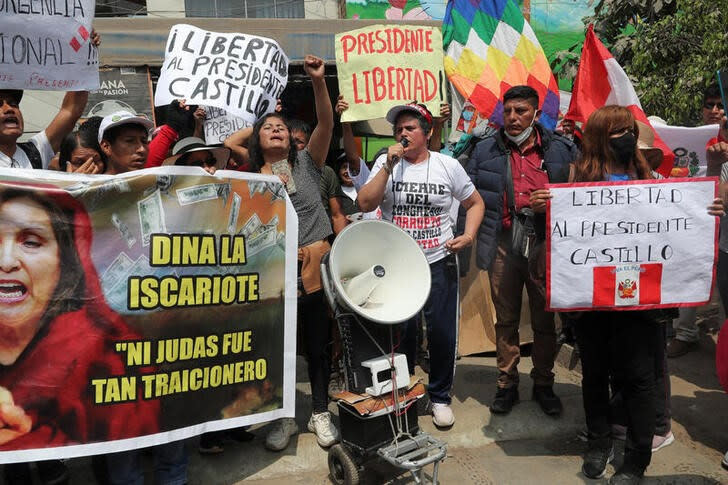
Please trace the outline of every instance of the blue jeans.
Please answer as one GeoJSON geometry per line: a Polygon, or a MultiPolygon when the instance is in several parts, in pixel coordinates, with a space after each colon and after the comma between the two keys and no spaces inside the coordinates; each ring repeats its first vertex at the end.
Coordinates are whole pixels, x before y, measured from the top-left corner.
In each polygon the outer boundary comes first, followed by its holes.
{"type": "MultiPolygon", "coordinates": [[[[458,277],[455,265],[455,255],[450,255],[445,258],[430,264],[432,285],[430,294],[424,308],[426,322],[430,367],[428,391],[432,402],[451,404],[451,389],[453,385],[457,339],[458,277]]],[[[410,373],[413,375],[417,352],[417,328],[420,319],[416,317],[407,322],[403,345],[407,357],[410,373]]]]}
{"type": "MultiPolygon", "coordinates": [[[[153,447],[156,480],[161,485],[183,485],[187,483],[187,471],[188,459],[184,441],[177,441],[153,447]]],[[[140,461],[142,450],[129,451],[106,455],[109,479],[109,483],[113,485],[144,485],[144,474],[143,467],[140,461]]]]}

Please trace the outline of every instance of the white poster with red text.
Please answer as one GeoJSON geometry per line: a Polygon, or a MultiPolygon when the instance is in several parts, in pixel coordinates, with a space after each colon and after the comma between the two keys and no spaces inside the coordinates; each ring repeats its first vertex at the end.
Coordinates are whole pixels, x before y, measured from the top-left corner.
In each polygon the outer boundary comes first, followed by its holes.
{"type": "Polygon", "coordinates": [[[99,76],[98,72],[99,58],[97,47],[93,45],[91,33],[95,10],[95,2],[91,0],[69,1],[0,1],[0,89],[25,89],[59,91],[95,90],[99,88],[99,76]]]}
{"type": "Polygon", "coordinates": [[[694,178],[590,183],[558,184],[549,186],[552,195],[547,208],[547,308],[552,311],[600,310],[627,310],[700,305],[709,302],[714,276],[718,223],[717,218],[708,214],[707,208],[716,196],[717,178],[694,178]]]}

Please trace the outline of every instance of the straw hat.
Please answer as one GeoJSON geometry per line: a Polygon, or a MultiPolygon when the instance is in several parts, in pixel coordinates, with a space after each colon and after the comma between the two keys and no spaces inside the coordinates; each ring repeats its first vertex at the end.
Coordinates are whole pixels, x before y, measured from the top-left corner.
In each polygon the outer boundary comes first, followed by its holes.
{"type": "Polygon", "coordinates": [[[199,151],[210,151],[216,160],[215,169],[220,170],[225,168],[230,157],[230,149],[221,145],[206,145],[204,141],[197,137],[186,137],[176,143],[172,151],[172,156],[164,160],[163,165],[175,165],[179,158],[186,154],[199,151]]]}
{"type": "Polygon", "coordinates": [[[636,120],[637,125],[639,130],[639,134],[637,142],[637,148],[640,150],[647,160],[651,168],[654,169],[658,167],[662,162],[664,155],[662,150],[654,146],[655,135],[653,129],[648,125],[643,122],[636,120]]]}

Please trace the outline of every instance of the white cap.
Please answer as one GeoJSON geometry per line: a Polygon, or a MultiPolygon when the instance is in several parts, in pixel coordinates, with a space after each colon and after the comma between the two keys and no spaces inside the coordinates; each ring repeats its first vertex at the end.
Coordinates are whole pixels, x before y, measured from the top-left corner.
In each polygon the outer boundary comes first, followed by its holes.
{"type": "Polygon", "coordinates": [[[104,117],[99,127],[98,138],[99,143],[100,143],[106,130],[125,124],[137,124],[141,125],[149,132],[154,126],[153,122],[145,117],[133,114],[127,111],[118,111],[104,117]]]}

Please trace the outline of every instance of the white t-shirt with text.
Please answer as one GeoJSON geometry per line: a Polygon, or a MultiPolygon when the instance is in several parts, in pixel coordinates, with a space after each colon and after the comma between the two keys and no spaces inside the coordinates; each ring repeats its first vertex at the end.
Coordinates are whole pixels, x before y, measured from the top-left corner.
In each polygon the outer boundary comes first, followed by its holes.
{"type": "MultiPolygon", "coordinates": [[[[443,258],[448,254],[444,244],[453,237],[452,223],[450,212],[454,201],[464,201],[475,191],[475,187],[463,168],[456,159],[430,150],[428,159],[416,164],[412,164],[403,159],[396,165],[388,180],[381,206],[383,219],[392,221],[412,236],[424,251],[429,263],[433,263],[443,258]]],[[[386,153],[376,160],[369,176],[369,182],[373,179],[386,163],[386,153]]]]}

